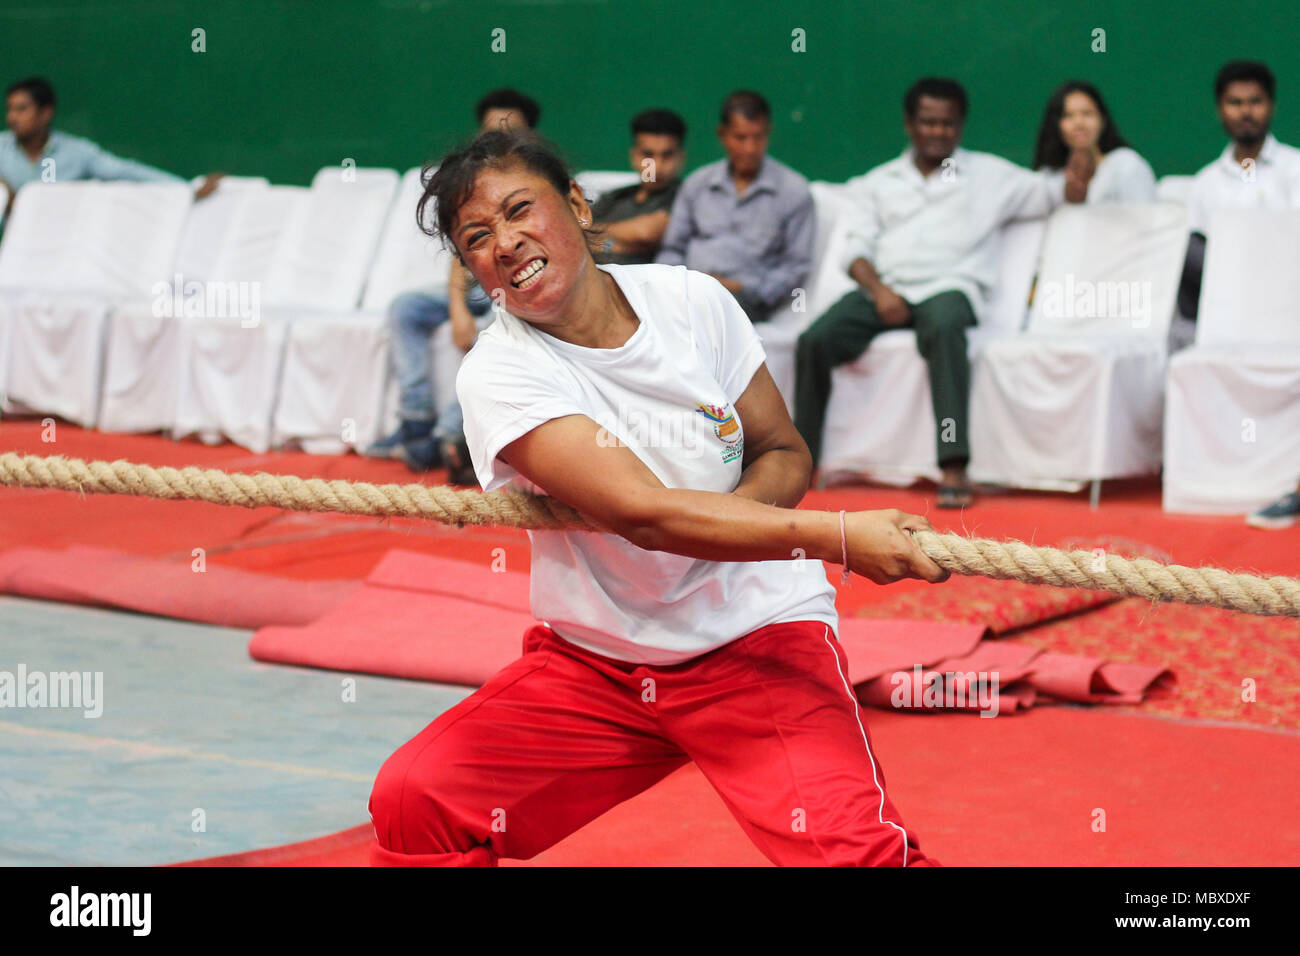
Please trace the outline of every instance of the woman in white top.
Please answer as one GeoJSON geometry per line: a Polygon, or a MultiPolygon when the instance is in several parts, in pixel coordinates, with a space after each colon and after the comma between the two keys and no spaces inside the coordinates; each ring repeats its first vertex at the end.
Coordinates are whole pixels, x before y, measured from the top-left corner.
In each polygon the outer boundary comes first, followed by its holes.
{"type": "Polygon", "coordinates": [[[492,865],[501,857],[529,858],[689,761],[696,762],[757,846],[775,863],[931,864],[887,797],[837,635],[834,595],[820,560],[838,562],[880,584],[910,576],[936,582],[948,576],[915,545],[909,532],[931,527],[924,518],[894,511],[853,513],[794,510],[808,487],[812,461],[763,362],[761,343],[741,308],[714,278],[675,265],[596,266],[589,244],[590,208],[560,160],[534,136],[490,131],[441,162],[420,203],[435,202],[438,230],[502,309],[468,354],[457,379],[470,453],[481,485],[544,492],[584,512],[611,533],[532,531],[531,605],[539,622],[524,635],[523,656],[397,751],[381,769],[371,796],[373,864],[492,865]]]}
{"type": "Polygon", "coordinates": [[[1039,133],[1033,167],[1047,176],[1054,205],[1058,206],[1066,202],[1153,202],[1156,198],[1155,177],[1148,163],[1123,140],[1098,90],[1090,84],[1072,80],[1058,88],[1049,99],[1039,133]]]}

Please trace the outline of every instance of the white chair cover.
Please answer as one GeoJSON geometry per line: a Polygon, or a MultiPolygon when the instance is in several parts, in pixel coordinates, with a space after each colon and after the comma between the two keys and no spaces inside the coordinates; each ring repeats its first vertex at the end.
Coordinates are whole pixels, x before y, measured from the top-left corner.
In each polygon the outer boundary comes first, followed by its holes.
{"type": "Polygon", "coordinates": [[[1169,365],[1163,494],[1166,511],[1246,514],[1295,488],[1300,478],[1300,269],[1296,268],[1300,239],[1300,211],[1222,210],[1211,217],[1195,344],[1171,357],[1169,365]]]}
{"type": "Polygon", "coordinates": [[[21,190],[0,256],[0,286],[13,304],[6,386],[8,406],[56,414],[89,428],[97,425],[105,345],[104,324],[109,309],[117,301],[144,297],[168,277],[192,197],[184,185],[80,182],[65,184],[30,183],[21,190]]]}
{"type": "MultiPolygon", "coordinates": [[[[416,222],[415,213],[424,188],[420,180],[421,169],[417,167],[408,171],[402,178],[397,198],[388,216],[373,265],[367,278],[362,303],[362,311],[385,312],[393,299],[406,292],[417,291],[445,292],[453,256],[440,239],[433,238],[421,231],[416,222]]],[[[431,207],[426,207],[426,219],[431,223],[433,219],[431,207]]]]}
{"type": "Polygon", "coordinates": [[[349,179],[337,167],[326,167],[315,175],[307,201],[297,206],[286,225],[267,272],[265,302],[272,306],[342,311],[355,309],[376,252],[381,232],[400,182],[396,171],[387,169],[348,169],[349,179]]]}
{"type": "Polygon", "coordinates": [[[630,185],[639,181],[639,173],[630,170],[618,171],[606,171],[592,170],[578,173],[574,176],[589,204],[595,204],[604,193],[630,185]]]}
{"type": "Polygon", "coordinates": [[[389,380],[389,331],[384,313],[359,311],[354,313],[298,314],[288,332],[279,397],[274,416],[271,441],[277,447],[294,441],[311,454],[338,454],[351,447],[359,450],[382,436],[385,391],[389,380]]]}
{"type": "MultiPolygon", "coordinates": [[[[317,173],[304,201],[293,209],[268,265],[262,297],[262,321],[252,327],[225,317],[187,319],[190,347],[180,385],[176,426],[177,434],[218,432],[249,449],[262,453],[271,446],[277,404],[281,397],[281,373],[292,325],[350,313],[356,308],[400,180],[395,170],[325,167],[317,173]]],[[[330,369],[334,376],[353,359],[346,347],[314,356],[315,369],[330,369]]],[[[316,395],[294,393],[286,398],[292,409],[316,395]]],[[[340,424],[331,419],[326,435],[336,435],[340,424]]],[[[347,398],[339,398],[347,408],[361,403],[347,398]]],[[[294,376],[293,388],[301,388],[302,377],[294,376]]]]}
{"type": "Polygon", "coordinates": [[[1159,201],[1166,202],[1176,202],[1186,204],[1195,177],[1191,175],[1167,175],[1160,178],[1156,184],[1156,196],[1159,201]]]}
{"type": "Polygon", "coordinates": [[[185,185],[87,181],[56,184],[30,182],[19,191],[0,251],[0,290],[83,292],[112,297],[145,296],[170,270],[193,195],[185,185]]]}
{"type": "Polygon", "coordinates": [[[843,284],[837,281],[835,260],[828,258],[827,251],[837,230],[846,202],[843,196],[844,185],[819,181],[811,184],[815,208],[815,235],[811,270],[799,297],[792,296],[790,301],[776,310],[770,319],[754,326],[763,344],[768,369],[793,415],[795,374],[794,356],[797,339],[834,299],[829,295],[843,284]]]}
{"type": "Polygon", "coordinates": [[[178,253],[177,265],[164,288],[152,300],[127,302],[110,312],[99,429],[116,432],[145,432],[173,428],[177,421],[181,369],[187,360],[187,336],[190,323],[210,314],[238,315],[240,304],[260,306],[260,293],[270,260],[286,222],[310,192],[302,186],[238,187],[223,195],[224,179],[218,192],[193,208],[222,199],[221,215],[186,231],[191,242],[178,253]]]}
{"type": "MultiPolygon", "coordinates": [[[[216,190],[204,199],[194,203],[187,217],[174,262],[174,269],[188,280],[205,280],[216,275],[217,264],[216,258],[225,243],[225,237],[234,225],[243,203],[245,190],[263,190],[269,188],[269,181],[259,177],[227,177],[220,181],[216,190]]],[[[194,185],[198,185],[204,177],[197,177],[194,185]]]]}
{"type": "Polygon", "coordinates": [[[173,433],[176,438],[196,433],[210,441],[219,435],[258,454],[269,450],[272,418],[279,387],[281,364],[291,316],[283,312],[263,310],[256,326],[246,328],[238,317],[208,316],[184,320],[182,360],[173,433]]]}
{"type": "Polygon", "coordinates": [[[95,427],[99,405],[100,357],[103,352],[103,334],[109,300],[104,297],[75,293],[59,295],[33,292],[10,298],[9,308],[12,326],[10,348],[11,360],[7,385],[7,397],[14,409],[56,415],[87,428],[95,427]]]}
{"type": "Polygon", "coordinates": [[[1051,217],[1027,333],[988,344],[976,358],[972,377],[970,473],[974,479],[1022,487],[1057,488],[1079,482],[1146,474],[1159,470],[1167,337],[1187,242],[1186,211],[1175,203],[1064,206],[1051,217]]]}

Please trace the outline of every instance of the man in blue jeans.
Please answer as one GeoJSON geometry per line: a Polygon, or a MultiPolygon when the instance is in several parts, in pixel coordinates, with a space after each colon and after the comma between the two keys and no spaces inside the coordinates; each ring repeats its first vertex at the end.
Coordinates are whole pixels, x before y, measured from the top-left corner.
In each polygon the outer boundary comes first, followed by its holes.
{"type": "Polygon", "coordinates": [[[399,385],[400,426],[395,433],[365,449],[368,456],[402,459],[412,471],[425,471],[444,463],[450,470],[449,481],[454,484],[476,484],[467,456],[459,447],[463,442],[461,407],[453,398],[447,405],[437,408],[431,374],[430,342],[437,327],[451,320],[453,343],[461,354],[472,344],[478,330],[475,320],[490,311],[491,299],[477,283],[455,289],[457,274],[466,272],[458,263],[453,266],[453,277],[447,293],[405,293],[394,300],[388,310],[393,335],[392,354],[399,385]]]}
{"type": "MultiPolygon", "coordinates": [[[[458,261],[453,260],[446,292],[413,291],[398,296],[388,307],[393,363],[399,381],[401,426],[391,435],[365,448],[366,456],[403,460],[412,471],[421,472],[443,465],[448,467],[450,484],[478,485],[463,439],[461,410],[453,398],[445,407],[437,408],[431,371],[435,365],[454,379],[457,359],[471,347],[479,329],[476,320],[490,311],[491,299],[458,261]],[[436,328],[449,321],[456,355],[431,357],[429,348],[436,328]]],[[[541,108],[530,97],[511,89],[500,89],[487,93],[475,107],[480,131],[504,128],[536,128],[541,108]]]]}

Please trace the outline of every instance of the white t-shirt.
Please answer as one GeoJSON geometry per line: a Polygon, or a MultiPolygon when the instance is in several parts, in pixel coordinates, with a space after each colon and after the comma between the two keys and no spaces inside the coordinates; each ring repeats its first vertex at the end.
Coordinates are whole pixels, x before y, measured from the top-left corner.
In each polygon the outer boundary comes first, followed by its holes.
{"type": "MultiPolygon", "coordinates": [[[[1088,186],[1086,203],[1137,203],[1157,201],[1155,176],[1149,164],[1135,151],[1128,147],[1119,147],[1102,156],[1088,186]]],[[[1065,203],[1065,169],[1041,171],[1049,184],[1053,206],[1058,207],[1065,203]]]]}
{"type": "MultiPolygon", "coordinates": [[[[585,415],[602,427],[602,439],[627,445],[667,487],[729,493],[740,483],[744,433],[734,406],[765,359],[761,343],[745,313],[717,280],[679,265],[600,265],[616,280],[641,322],[630,338],[616,349],[593,349],[564,342],[503,311],[478,338],[458,373],[457,389],[465,418],[465,433],[478,480],[486,492],[504,487],[545,494],[496,456],[507,444],[548,420],[575,414],[585,415]]],[[[530,595],[532,613],[573,644],[618,660],[659,665],[679,663],[715,649],[767,624],[804,620],[823,622],[838,630],[833,591],[819,560],[794,555],[790,561],[718,562],[641,549],[617,535],[580,532],[533,531],[530,595]]]]}
{"type": "Polygon", "coordinates": [[[846,193],[851,203],[846,239],[839,265],[845,273],[859,256],[870,261],[885,284],[913,305],[947,290],[965,293],[978,320],[986,314],[999,271],[998,230],[1011,220],[1046,216],[1052,209],[1044,177],[992,154],[959,148],[926,177],[916,167],[910,146],[901,156],[846,182],[846,193]]]}
{"type": "Polygon", "coordinates": [[[1281,143],[1269,133],[1256,161],[1243,166],[1235,160],[1234,145],[1230,143],[1218,158],[1201,169],[1194,178],[1187,200],[1189,227],[1192,231],[1207,232],[1211,213],[1217,209],[1300,209],[1300,149],[1281,143]]]}

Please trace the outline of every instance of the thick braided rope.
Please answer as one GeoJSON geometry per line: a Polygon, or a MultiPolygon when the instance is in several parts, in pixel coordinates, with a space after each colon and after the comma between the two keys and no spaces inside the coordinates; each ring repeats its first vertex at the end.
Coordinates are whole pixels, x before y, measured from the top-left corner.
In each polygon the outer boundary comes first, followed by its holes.
{"type": "MultiPolygon", "coordinates": [[[[456,525],[490,525],[539,530],[604,530],[600,525],[556,499],[502,491],[488,493],[414,484],[375,484],[280,475],[227,473],[216,469],[154,467],[122,461],[110,462],[1,453],[0,485],[51,488],[89,493],[126,494],[168,499],[200,500],[219,504],[375,516],[410,516],[456,525]]],[[[1207,605],[1255,614],[1300,617],[1300,580],[1239,574],[1215,568],[1192,568],[1089,551],[1068,552],[1011,541],[1004,542],[917,531],[915,541],[932,560],[953,573],[1041,584],[1101,590],[1152,600],[1207,605]]]]}
{"type": "Polygon", "coordinates": [[[1212,567],[1193,568],[1165,564],[1145,558],[1128,558],[1110,553],[1076,550],[1067,552],[1052,548],[1031,546],[1023,542],[965,538],[959,535],[915,532],[915,541],[937,564],[954,573],[1030,583],[1109,591],[1132,597],[1220,607],[1260,615],[1300,617],[1300,580],[1281,576],[1265,577],[1232,572],[1212,567]]]}
{"type": "Polygon", "coordinates": [[[484,493],[441,486],[375,484],[284,475],[228,473],[216,469],[155,467],[120,460],[109,462],[0,453],[0,484],[61,489],[86,493],[121,494],[168,499],[196,500],[251,508],[267,506],[303,511],[330,512],[371,516],[410,516],[456,525],[495,525],[529,529],[563,529],[601,530],[600,526],[557,500],[509,491],[484,493]]]}

